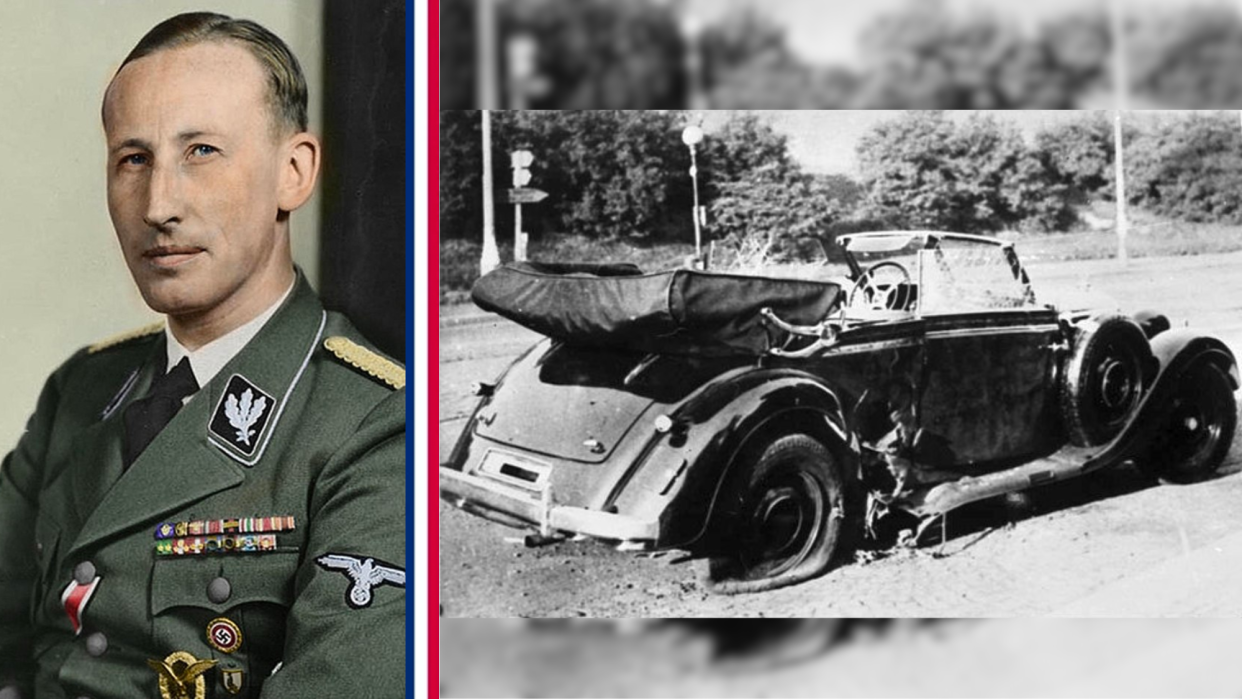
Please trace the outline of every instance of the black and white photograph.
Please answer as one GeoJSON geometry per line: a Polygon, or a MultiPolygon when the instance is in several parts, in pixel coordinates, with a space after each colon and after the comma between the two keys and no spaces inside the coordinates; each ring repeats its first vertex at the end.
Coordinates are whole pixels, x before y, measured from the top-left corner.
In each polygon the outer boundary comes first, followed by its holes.
{"type": "MultiPolygon", "coordinates": [[[[1114,118],[1103,112],[592,112],[444,113],[445,133],[469,137],[442,147],[473,148],[487,118],[498,152],[513,142],[515,167],[496,173],[496,193],[551,190],[542,202],[498,206],[494,227],[520,236],[496,244],[506,260],[470,283],[470,302],[446,305],[441,336],[441,551],[444,612],[473,616],[679,617],[684,616],[1166,616],[1210,612],[1196,593],[1160,582],[1187,570],[1183,556],[1212,542],[1200,565],[1221,565],[1213,552],[1241,522],[1234,513],[1236,347],[1242,327],[1233,316],[1242,201],[1226,173],[1242,167],[1242,122],[1231,113],[1145,112],[1114,118]],[[1114,131],[1125,138],[1125,204],[1117,206],[1114,131]],[[530,181],[515,189],[502,181],[527,168],[530,181]],[[1216,159],[1188,158],[1216,145],[1216,159]]],[[[464,276],[481,273],[488,247],[445,241],[464,276]]],[[[470,168],[468,158],[453,158],[441,176],[470,168]]],[[[1226,597],[1215,612],[1237,610],[1238,598],[1226,597]]],[[[465,292],[445,288],[446,303],[465,292]]]]}
{"type": "MultiPolygon", "coordinates": [[[[1233,184],[1242,169],[1242,120],[1232,112],[652,111],[516,112],[442,112],[441,170],[443,197],[441,264],[440,596],[444,617],[532,617],[530,633],[552,633],[537,618],[1180,617],[1237,615],[1242,599],[1225,581],[1242,561],[1236,431],[1237,264],[1242,258],[1242,200],[1233,184]],[[453,221],[468,231],[480,222],[468,190],[479,185],[483,134],[492,137],[492,239],[451,238],[453,221]]],[[[809,622],[776,645],[800,649],[838,632],[809,622]]],[[[961,632],[897,625],[901,637],[961,632]]],[[[653,630],[639,623],[621,634],[616,644],[653,630]]],[[[666,638],[686,631],[671,620],[659,627],[666,638]]]]}

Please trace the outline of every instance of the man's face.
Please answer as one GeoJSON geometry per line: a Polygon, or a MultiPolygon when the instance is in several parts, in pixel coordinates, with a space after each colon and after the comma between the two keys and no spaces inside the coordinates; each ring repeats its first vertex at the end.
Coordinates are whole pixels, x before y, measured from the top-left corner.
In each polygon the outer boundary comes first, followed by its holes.
{"type": "Polygon", "coordinates": [[[266,93],[266,77],[258,61],[243,47],[227,42],[209,42],[154,53],[128,64],[115,78],[104,100],[104,119],[108,151],[107,188],[109,212],[127,264],[147,304],[155,311],[176,316],[210,314],[238,306],[248,293],[272,281],[274,275],[288,275],[287,245],[278,234],[281,146],[274,134],[266,93]]]}

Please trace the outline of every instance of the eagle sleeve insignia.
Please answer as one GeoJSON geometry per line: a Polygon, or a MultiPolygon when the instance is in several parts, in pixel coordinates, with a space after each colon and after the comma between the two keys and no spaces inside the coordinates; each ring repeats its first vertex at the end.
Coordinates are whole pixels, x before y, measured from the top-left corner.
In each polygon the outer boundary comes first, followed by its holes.
{"type": "Polygon", "coordinates": [[[384,585],[405,588],[405,569],[371,557],[361,558],[349,555],[334,553],[329,553],[316,558],[316,563],[325,570],[341,572],[352,581],[345,594],[346,603],[353,609],[361,609],[369,606],[373,598],[373,588],[384,585]]]}

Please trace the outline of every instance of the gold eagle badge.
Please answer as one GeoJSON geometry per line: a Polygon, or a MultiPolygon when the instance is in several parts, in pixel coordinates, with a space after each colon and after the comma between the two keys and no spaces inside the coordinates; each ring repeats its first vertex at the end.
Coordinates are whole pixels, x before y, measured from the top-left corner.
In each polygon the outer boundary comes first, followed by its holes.
{"type": "Polygon", "coordinates": [[[186,651],[176,651],[167,656],[164,660],[148,659],[147,664],[157,672],[159,690],[163,699],[206,699],[206,683],[203,674],[217,664],[217,660],[199,660],[186,651]]]}

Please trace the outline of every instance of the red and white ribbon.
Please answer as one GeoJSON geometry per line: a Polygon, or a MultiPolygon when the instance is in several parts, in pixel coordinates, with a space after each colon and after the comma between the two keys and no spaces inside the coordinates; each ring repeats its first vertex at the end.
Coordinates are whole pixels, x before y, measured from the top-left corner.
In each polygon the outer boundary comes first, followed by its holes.
{"type": "Polygon", "coordinates": [[[81,628],[81,615],[84,608],[93,594],[101,578],[97,575],[88,585],[81,585],[75,580],[71,581],[62,594],[61,600],[76,635],[80,634],[81,628]]]}

